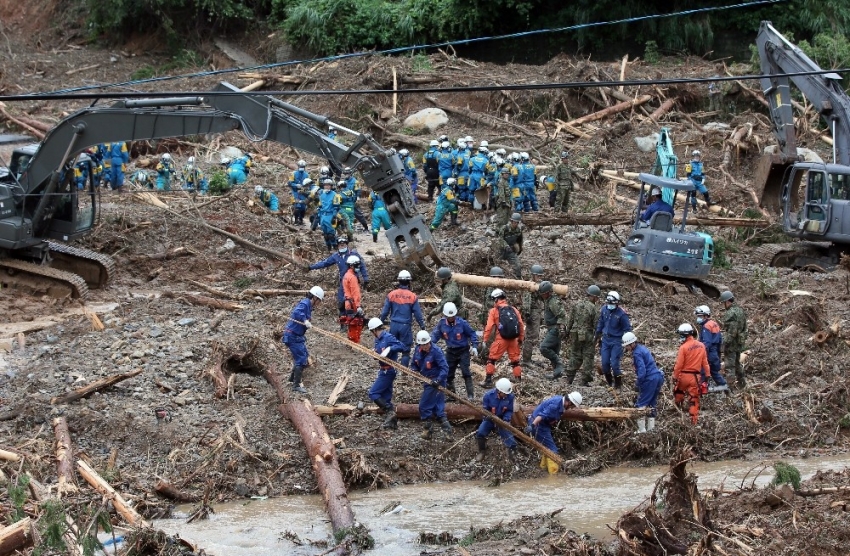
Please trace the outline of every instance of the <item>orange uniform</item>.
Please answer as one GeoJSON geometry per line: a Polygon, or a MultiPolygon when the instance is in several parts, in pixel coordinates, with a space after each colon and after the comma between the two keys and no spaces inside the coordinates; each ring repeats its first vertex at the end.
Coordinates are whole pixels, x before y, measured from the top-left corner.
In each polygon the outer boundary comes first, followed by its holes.
{"type": "Polygon", "coordinates": [[[345,312],[341,319],[346,321],[344,324],[348,324],[348,339],[359,344],[360,341],[364,320],[362,316],[356,314],[358,309],[361,308],[361,291],[359,281],[356,273],[353,268],[349,268],[344,275],[342,282],[345,312]]]}
{"type": "Polygon", "coordinates": [[[681,406],[686,396],[690,398],[689,412],[693,424],[697,424],[701,393],[700,384],[705,381],[709,368],[705,346],[690,335],[682,344],[679,349],[673,373],[674,393],[675,404],[681,406]]]}
{"type": "Polygon", "coordinates": [[[499,317],[499,308],[508,306],[507,300],[499,298],[489,312],[483,338],[485,342],[491,342],[486,369],[487,376],[492,377],[495,373],[495,363],[507,352],[510,363],[513,368],[513,376],[517,379],[521,378],[522,372],[520,361],[520,344],[525,338],[525,327],[520,312],[515,309],[519,323],[519,337],[511,339],[502,338],[498,331],[499,317]]]}

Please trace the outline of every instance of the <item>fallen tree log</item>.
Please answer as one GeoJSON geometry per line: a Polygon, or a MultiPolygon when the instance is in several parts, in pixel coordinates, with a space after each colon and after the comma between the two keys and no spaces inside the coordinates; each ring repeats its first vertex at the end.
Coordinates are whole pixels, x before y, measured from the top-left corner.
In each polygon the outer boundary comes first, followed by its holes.
{"type": "MultiPolygon", "coordinates": [[[[458,283],[471,286],[484,287],[496,287],[509,290],[521,290],[533,292],[537,292],[539,287],[539,283],[528,281],[480,276],[468,274],[457,273],[453,273],[451,278],[458,283]]],[[[559,295],[564,296],[568,294],[569,289],[567,285],[554,284],[554,292],[559,295]]]]}
{"type": "Polygon", "coordinates": [[[4,461],[8,461],[15,462],[20,461],[21,457],[20,455],[14,452],[0,449],[0,460],[4,461]]]}
{"type": "Polygon", "coordinates": [[[574,126],[578,126],[590,122],[602,119],[612,115],[646,103],[652,99],[652,95],[643,95],[638,98],[622,102],[604,109],[567,122],[567,125],[574,126]]]}
{"type": "Polygon", "coordinates": [[[656,122],[664,115],[670,111],[674,107],[676,103],[676,98],[671,98],[664,101],[659,107],[649,114],[649,118],[656,122]]]}
{"type": "Polygon", "coordinates": [[[185,301],[194,305],[205,306],[217,309],[221,309],[231,311],[237,311],[243,309],[244,306],[237,304],[204,296],[197,295],[186,293],[178,293],[167,291],[162,293],[162,297],[171,298],[185,301]]]}
{"type": "MultiPolygon", "coordinates": [[[[599,221],[594,221],[590,218],[583,218],[595,215],[570,214],[546,216],[547,215],[527,217],[523,222],[530,227],[543,227],[565,225],[632,225],[632,213],[610,213],[610,215],[600,215],[599,221]]],[[[764,228],[770,225],[769,221],[761,219],[719,217],[708,218],[696,216],[688,216],[688,224],[710,227],[731,227],[764,228]]],[[[675,216],[673,222],[679,224],[682,220],[682,216],[675,216]]],[[[635,201],[623,198],[626,201],[635,201]]]]}
{"type": "Polygon", "coordinates": [[[96,490],[105,498],[110,501],[115,509],[127,523],[135,527],[150,527],[150,524],[139,515],[123,498],[120,494],[95,471],[87,464],[81,460],[77,460],[77,466],[78,470],[83,478],[96,490]]]}
{"type": "Polygon", "coordinates": [[[53,422],[54,432],[56,442],[55,451],[57,463],[57,493],[59,498],[66,494],[71,494],[76,493],[78,489],[74,481],[73,464],[73,450],[65,416],[54,418],[53,422]]]}
{"type": "Polygon", "coordinates": [[[5,104],[0,102],[0,113],[8,122],[21,128],[32,134],[40,140],[43,140],[46,133],[26,123],[20,119],[9,114],[5,109],[5,104]]]}
{"type": "MultiPolygon", "coordinates": [[[[645,410],[630,408],[587,407],[587,408],[565,410],[562,416],[562,420],[571,421],[619,421],[633,419],[646,414],[645,410]]],[[[345,404],[331,406],[314,406],[313,410],[320,416],[345,415],[355,414],[359,412],[368,413],[380,413],[380,408],[371,405],[359,410],[356,406],[345,404]]],[[[446,404],[447,417],[452,420],[459,419],[481,420],[484,416],[479,411],[474,411],[466,405],[454,404],[446,404]]],[[[394,404],[397,417],[403,419],[416,419],[420,418],[418,404],[394,404]]],[[[536,406],[522,406],[521,410],[526,413],[532,413],[536,406]]]]}
{"type": "Polygon", "coordinates": [[[25,516],[25,518],[0,530],[0,556],[7,556],[15,553],[19,553],[33,544],[32,523],[31,518],[25,516]]]}
{"type": "MultiPolygon", "coordinates": [[[[425,98],[437,107],[447,112],[461,116],[468,119],[473,122],[493,127],[500,125],[505,125],[519,131],[528,136],[540,138],[540,134],[534,132],[525,127],[488,114],[472,111],[467,109],[451,107],[440,102],[435,98],[426,94],[425,98]]],[[[496,147],[492,144],[490,148],[496,147]]]]}
{"type": "Polygon", "coordinates": [[[55,405],[68,403],[88,396],[94,393],[102,390],[120,382],[136,376],[142,373],[144,369],[138,369],[125,373],[113,375],[98,380],[88,385],[68,393],[51,398],[51,404],[55,405]]]}
{"type": "Polygon", "coordinates": [[[799,490],[795,491],[795,494],[805,497],[812,497],[821,495],[826,494],[832,494],[841,492],[845,492],[850,493],[850,486],[835,486],[831,487],[823,487],[812,489],[803,490],[799,490]]]}
{"type": "Polygon", "coordinates": [[[184,503],[197,502],[201,498],[198,496],[189,494],[181,491],[166,481],[161,479],[160,478],[154,487],[154,491],[158,494],[164,497],[175,501],[184,503]]]}
{"type": "MultiPolygon", "coordinates": [[[[633,189],[637,190],[641,190],[641,185],[634,180],[638,179],[639,173],[631,172],[625,172],[619,173],[615,170],[602,170],[601,173],[604,177],[614,180],[633,189]]],[[[724,214],[730,212],[716,204],[709,207],[704,200],[697,199],[698,206],[713,213],[720,214],[724,214]]],[[[677,193],[676,200],[683,203],[687,200],[687,195],[682,193],[677,193]]]]}

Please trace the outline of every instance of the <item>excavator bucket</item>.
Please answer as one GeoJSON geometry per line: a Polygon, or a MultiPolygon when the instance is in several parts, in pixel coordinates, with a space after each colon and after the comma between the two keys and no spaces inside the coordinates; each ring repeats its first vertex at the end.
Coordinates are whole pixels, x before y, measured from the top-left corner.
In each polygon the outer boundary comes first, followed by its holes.
{"type": "Polygon", "coordinates": [[[782,207],[783,179],[788,168],[793,165],[793,161],[788,161],[781,155],[764,154],[759,161],[755,174],[754,191],[759,201],[759,206],[774,214],[779,214],[782,207]]]}

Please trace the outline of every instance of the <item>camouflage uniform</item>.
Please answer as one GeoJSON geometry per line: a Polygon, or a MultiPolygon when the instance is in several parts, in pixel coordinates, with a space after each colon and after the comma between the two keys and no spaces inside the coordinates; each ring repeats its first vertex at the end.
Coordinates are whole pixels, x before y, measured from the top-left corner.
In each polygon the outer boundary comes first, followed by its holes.
{"type": "Polygon", "coordinates": [[[734,370],[738,386],[742,387],[746,386],[746,381],[742,366],[740,362],[741,352],[743,351],[747,337],[747,320],[744,310],[736,303],[726,310],[722,320],[723,330],[723,349],[725,353],[726,372],[728,376],[734,370]]]}
{"type": "MultiPolygon", "coordinates": [[[[482,312],[479,320],[482,326],[486,325],[487,318],[490,310],[494,305],[494,299],[490,296],[496,287],[488,287],[485,294],[482,312]]],[[[484,347],[479,352],[480,359],[485,362],[488,358],[489,352],[489,345],[484,344],[484,347]]]]}
{"type": "Polygon", "coordinates": [[[565,326],[566,334],[569,339],[570,359],[567,374],[568,381],[572,383],[580,367],[582,371],[581,383],[584,385],[592,381],[592,374],[595,351],[595,344],[594,339],[599,313],[595,304],[588,299],[584,299],[573,305],[565,326]]]}
{"type": "Polygon", "coordinates": [[[466,321],[468,312],[463,306],[463,296],[460,288],[455,280],[451,280],[441,287],[441,300],[433,310],[427,314],[429,319],[442,313],[444,306],[447,302],[451,302],[455,304],[458,310],[458,315],[466,321]]]}
{"type": "Polygon", "coordinates": [[[495,224],[498,229],[508,224],[512,210],[510,183],[510,179],[504,174],[500,174],[499,178],[496,184],[495,195],[495,205],[496,209],[495,218],[495,224]]]}
{"type": "Polygon", "coordinates": [[[538,294],[527,291],[523,293],[521,314],[526,327],[526,331],[525,338],[522,349],[522,362],[524,366],[531,362],[532,358],[533,349],[539,338],[540,324],[543,311],[543,301],[538,294]]]}
{"type": "Polygon", "coordinates": [[[520,222],[514,229],[509,222],[497,230],[497,238],[493,243],[496,258],[507,261],[511,265],[516,279],[521,279],[521,269],[518,255],[522,252],[524,237],[524,225],[520,222]]]}
{"type": "Polygon", "coordinates": [[[566,212],[569,210],[570,196],[573,189],[572,172],[568,165],[562,162],[557,164],[555,170],[555,176],[557,184],[557,188],[555,192],[555,201],[554,210],[557,212],[566,212]]]}
{"type": "MultiPolygon", "coordinates": [[[[564,370],[562,360],[560,356],[561,342],[561,332],[567,321],[567,314],[562,300],[556,295],[552,293],[549,298],[543,301],[543,322],[547,329],[546,335],[540,345],[539,349],[541,354],[550,361],[553,367],[554,377],[560,377],[564,370]]],[[[526,342],[528,342],[528,336],[526,336],[526,342]]]]}

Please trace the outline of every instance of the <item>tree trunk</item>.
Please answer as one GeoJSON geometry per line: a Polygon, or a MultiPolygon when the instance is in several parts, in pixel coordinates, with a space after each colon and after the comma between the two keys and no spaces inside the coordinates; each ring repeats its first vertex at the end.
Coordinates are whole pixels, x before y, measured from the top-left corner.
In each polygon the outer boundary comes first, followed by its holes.
{"type": "Polygon", "coordinates": [[[652,112],[649,116],[653,121],[657,122],[660,118],[662,116],[671,110],[675,106],[676,102],[676,98],[671,98],[664,101],[657,109],[652,112]]]}
{"type": "Polygon", "coordinates": [[[19,521],[0,530],[0,556],[6,556],[19,552],[32,545],[33,542],[31,518],[27,517],[19,521]]]}
{"type": "Polygon", "coordinates": [[[57,493],[60,498],[65,494],[77,493],[78,489],[74,481],[73,464],[73,450],[65,416],[54,418],[53,423],[56,445],[55,450],[57,462],[57,470],[58,476],[57,493]]]}
{"type": "Polygon", "coordinates": [[[577,119],[568,122],[568,125],[575,126],[605,118],[609,116],[649,102],[653,97],[649,95],[644,95],[635,99],[623,102],[617,104],[594,113],[589,114],[577,119]]]}
{"type": "MultiPolygon", "coordinates": [[[[537,292],[539,284],[535,282],[519,280],[489,277],[458,273],[453,273],[451,278],[460,284],[481,287],[496,287],[508,290],[521,290],[537,292]]],[[[554,292],[558,295],[564,296],[568,294],[568,286],[564,285],[554,284],[554,292]]]]}
{"type": "Polygon", "coordinates": [[[114,375],[100,379],[86,386],[73,391],[50,399],[52,405],[69,403],[78,399],[84,398],[94,393],[102,390],[127,379],[134,377],[142,373],[144,369],[137,369],[127,373],[114,375]]]}
{"type": "Polygon", "coordinates": [[[523,220],[523,224],[530,228],[563,225],[619,225],[630,224],[632,221],[632,213],[624,212],[612,213],[591,214],[581,213],[561,213],[549,215],[545,214],[539,214],[531,216],[524,216],[523,220]]]}
{"type": "Polygon", "coordinates": [[[133,526],[144,527],[148,527],[151,525],[146,521],[122,498],[120,494],[95,471],[87,464],[83,460],[78,460],[77,463],[78,470],[85,480],[96,490],[103,496],[111,501],[115,509],[124,519],[128,523],[133,526]]]}
{"type": "Polygon", "coordinates": [[[167,292],[163,292],[163,297],[171,298],[185,301],[194,305],[205,306],[217,309],[221,309],[231,311],[238,311],[245,307],[241,305],[204,296],[190,294],[186,293],[176,294],[173,292],[167,292]]]}
{"type": "MultiPolygon", "coordinates": [[[[644,410],[632,408],[613,408],[591,407],[582,409],[569,409],[564,411],[562,420],[571,421],[617,421],[633,419],[645,414],[644,410]]],[[[467,406],[458,404],[446,404],[447,417],[452,420],[466,419],[471,420],[481,420],[483,415],[467,406]]],[[[314,406],[313,409],[319,416],[342,415],[354,414],[360,411],[355,406],[341,404],[334,406],[314,406]]],[[[395,409],[397,416],[402,419],[419,419],[419,410],[417,404],[396,404],[395,409]]],[[[361,412],[368,413],[377,413],[381,411],[377,406],[366,406],[361,412]]],[[[536,406],[517,406],[524,413],[531,414],[536,406]]],[[[522,427],[526,426],[523,421],[522,427]]]]}
{"type": "Polygon", "coordinates": [[[154,491],[158,494],[166,498],[180,502],[186,503],[189,502],[196,502],[201,498],[198,496],[188,494],[179,490],[169,483],[161,479],[154,485],[154,491]]]}

